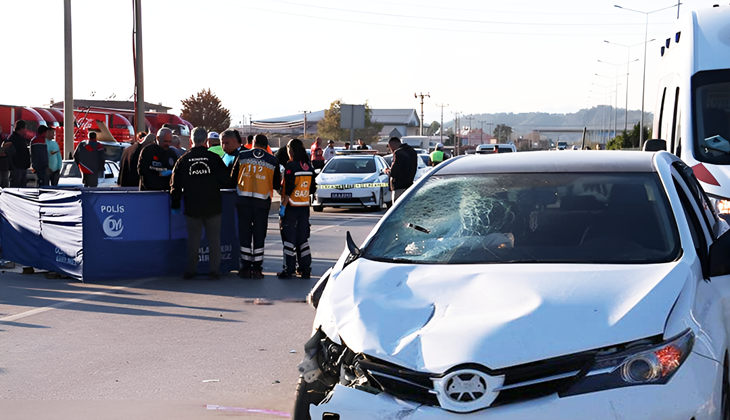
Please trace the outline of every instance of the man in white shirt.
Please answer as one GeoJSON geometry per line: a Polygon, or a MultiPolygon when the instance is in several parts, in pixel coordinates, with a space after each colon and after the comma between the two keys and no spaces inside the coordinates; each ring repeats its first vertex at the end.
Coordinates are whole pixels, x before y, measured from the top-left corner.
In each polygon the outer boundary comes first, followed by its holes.
{"type": "Polygon", "coordinates": [[[327,147],[324,149],[323,154],[326,163],[330,160],[335,156],[336,152],[336,151],[334,147],[334,141],[329,139],[327,147]]]}

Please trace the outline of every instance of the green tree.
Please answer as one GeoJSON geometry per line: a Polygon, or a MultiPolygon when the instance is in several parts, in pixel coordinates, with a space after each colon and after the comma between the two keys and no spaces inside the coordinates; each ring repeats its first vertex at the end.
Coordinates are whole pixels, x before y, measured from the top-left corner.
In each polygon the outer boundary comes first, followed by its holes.
{"type": "Polygon", "coordinates": [[[439,122],[435,121],[433,121],[430,125],[429,129],[428,130],[427,135],[432,136],[437,134],[435,133],[438,133],[440,126],[439,122]]]}
{"type": "Polygon", "coordinates": [[[195,95],[181,101],[183,106],[181,113],[181,118],[187,120],[195,127],[203,127],[209,131],[213,131],[222,132],[230,127],[230,114],[229,110],[223,107],[220,99],[209,89],[203,89],[195,95]]]}
{"type": "Polygon", "coordinates": [[[503,124],[499,124],[495,126],[493,132],[493,136],[498,139],[498,143],[508,143],[511,137],[512,132],[512,128],[503,124]]]}
{"type": "MultiPolygon", "coordinates": [[[[330,108],[326,110],[324,118],[317,123],[318,137],[328,140],[330,139],[335,140],[346,141],[350,139],[349,130],[340,128],[341,113],[340,115],[341,98],[331,103],[330,108]]],[[[355,130],[354,137],[356,139],[361,138],[366,144],[378,140],[379,134],[383,127],[383,124],[376,123],[371,120],[372,114],[372,109],[366,100],[365,107],[365,128],[355,130]]]]}
{"type": "MultiPolygon", "coordinates": [[[[637,149],[639,147],[640,135],[639,128],[640,124],[638,123],[634,125],[632,130],[628,132],[624,131],[608,142],[606,148],[609,150],[632,149],[631,148],[637,149]]],[[[644,139],[651,139],[651,131],[646,127],[644,127],[644,139]]]]}

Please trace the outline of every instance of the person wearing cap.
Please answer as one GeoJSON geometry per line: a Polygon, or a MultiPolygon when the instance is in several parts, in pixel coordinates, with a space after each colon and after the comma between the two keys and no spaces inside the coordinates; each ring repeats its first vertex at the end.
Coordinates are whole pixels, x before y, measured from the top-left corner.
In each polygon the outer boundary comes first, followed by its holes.
{"type": "Polygon", "coordinates": [[[55,140],[55,129],[50,128],[46,131],[45,140],[47,149],[48,161],[48,167],[46,171],[47,178],[46,176],[47,185],[54,186],[58,186],[60,175],[60,170],[62,166],[62,158],[59,145],[55,140]]]}
{"type": "Polygon", "coordinates": [[[44,125],[40,125],[38,129],[37,134],[31,141],[30,149],[32,166],[37,178],[37,186],[39,187],[47,185],[47,180],[46,171],[48,167],[48,151],[46,143],[46,133],[49,129],[44,125]]]}
{"type": "Polygon", "coordinates": [[[435,150],[430,154],[430,165],[432,166],[436,166],[441,163],[445,160],[445,156],[443,150],[444,145],[441,143],[437,143],[436,146],[435,150]]]}
{"type": "Polygon", "coordinates": [[[236,191],[238,196],[236,204],[238,217],[238,225],[240,246],[241,266],[238,274],[240,278],[263,279],[262,267],[264,256],[264,249],[268,223],[268,217],[273,191],[281,189],[281,177],[279,164],[276,158],[267,152],[268,140],[264,134],[258,134],[255,139],[253,149],[241,149],[231,172],[231,184],[235,184],[236,191]]]}
{"type": "Polygon", "coordinates": [[[88,141],[81,141],[74,152],[73,157],[79,168],[82,175],[83,183],[84,187],[93,188],[98,186],[98,182],[99,174],[104,171],[105,157],[105,150],[103,146],[96,141],[96,132],[90,132],[88,135],[88,141]]]}
{"type": "Polygon", "coordinates": [[[217,154],[221,159],[225,153],[220,143],[220,137],[219,133],[211,131],[213,132],[208,133],[208,150],[212,152],[217,154]]]}
{"type": "Polygon", "coordinates": [[[140,191],[169,191],[172,171],[177,160],[177,156],[170,148],[173,132],[168,128],[162,128],[157,132],[156,139],[156,143],[149,144],[141,150],[138,166],[138,172],[140,176],[140,191]]]}
{"type": "Polygon", "coordinates": [[[336,151],[334,145],[335,144],[333,140],[329,140],[327,146],[324,150],[323,154],[325,161],[325,163],[332,159],[336,154],[336,151]]]}

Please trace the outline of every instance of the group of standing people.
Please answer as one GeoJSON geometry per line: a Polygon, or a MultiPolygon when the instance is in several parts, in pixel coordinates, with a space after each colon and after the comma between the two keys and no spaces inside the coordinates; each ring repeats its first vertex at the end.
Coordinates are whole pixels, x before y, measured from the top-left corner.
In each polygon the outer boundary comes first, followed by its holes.
{"type": "MultiPolygon", "coordinates": [[[[301,140],[292,139],[283,152],[276,157],[271,152],[267,137],[261,134],[247,138],[245,145],[236,130],[227,130],[219,135],[198,127],[193,130],[191,138],[193,147],[178,160],[172,169],[170,186],[172,212],[178,215],[184,202],[188,231],[188,263],[183,277],[189,279],[197,276],[198,251],[201,235],[204,228],[209,244],[210,277],[218,279],[221,260],[220,239],[222,206],[220,188],[235,188],[237,195],[236,205],[240,251],[239,277],[247,279],[264,279],[262,269],[269,212],[274,191],[280,191],[282,207],[280,228],[284,249],[284,269],[276,275],[284,279],[298,275],[303,278],[311,278],[311,255],[308,244],[309,232],[309,196],[315,189],[314,172],[301,140]],[[284,174],[282,178],[280,163],[284,165],[284,174]]],[[[140,167],[145,150],[140,155],[140,167]]]]}
{"type": "Polygon", "coordinates": [[[44,186],[49,185],[54,186],[58,184],[62,161],[59,146],[55,140],[55,130],[44,125],[39,126],[37,134],[30,142],[30,148],[27,139],[28,129],[24,120],[19,120],[15,123],[13,132],[0,146],[0,189],[9,187],[18,188],[26,187],[28,181],[27,177],[28,169],[32,167],[38,179],[38,186],[44,186]]]}

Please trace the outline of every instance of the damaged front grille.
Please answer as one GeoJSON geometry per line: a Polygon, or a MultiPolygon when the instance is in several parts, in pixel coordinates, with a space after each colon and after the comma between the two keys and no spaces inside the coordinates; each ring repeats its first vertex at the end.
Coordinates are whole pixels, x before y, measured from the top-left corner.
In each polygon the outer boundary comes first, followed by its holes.
{"type": "MultiPolygon", "coordinates": [[[[594,353],[586,353],[547,360],[494,371],[475,365],[466,365],[453,368],[448,373],[464,369],[475,369],[492,376],[505,375],[504,383],[493,391],[499,392],[497,398],[491,403],[490,407],[515,403],[538,398],[557,393],[572,384],[592,362],[594,357],[594,353]]],[[[434,381],[445,376],[406,369],[390,363],[369,358],[357,360],[358,367],[367,378],[370,385],[398,398],[436,407],[440,406],[437,392],[434,387],[434,381]]]]}

